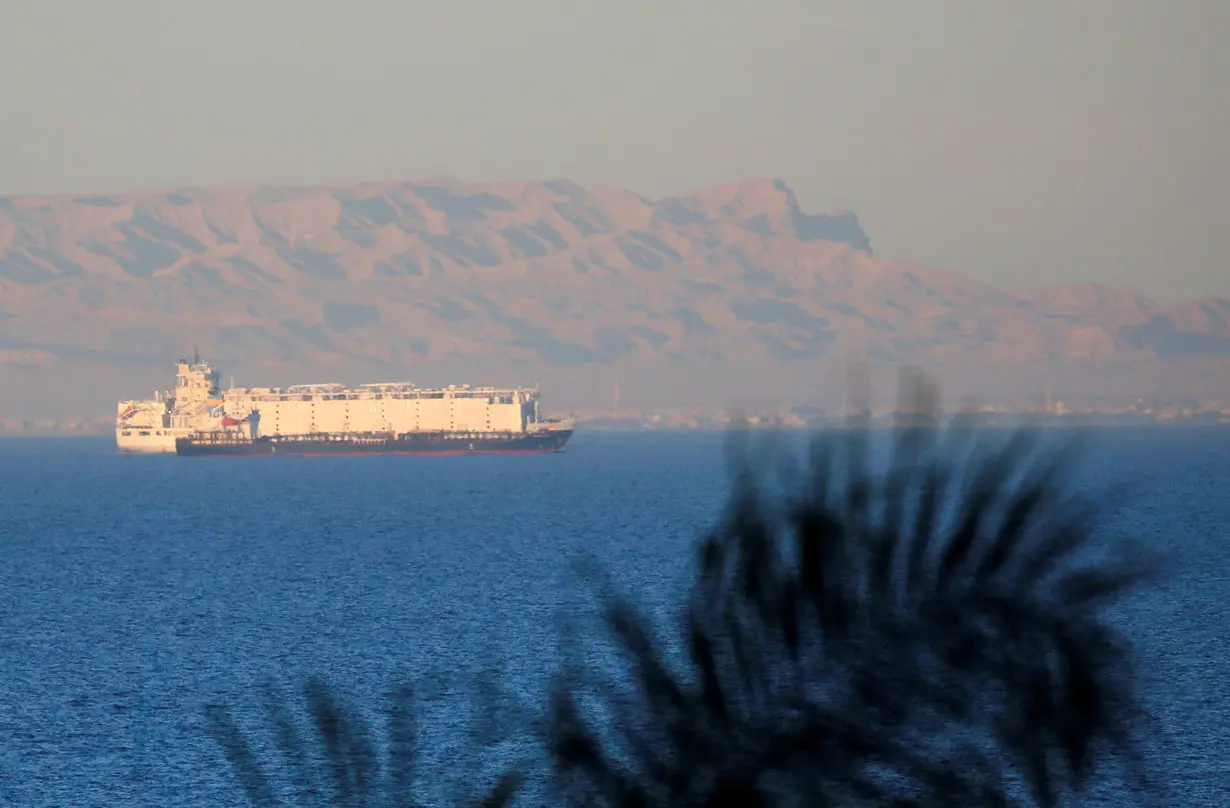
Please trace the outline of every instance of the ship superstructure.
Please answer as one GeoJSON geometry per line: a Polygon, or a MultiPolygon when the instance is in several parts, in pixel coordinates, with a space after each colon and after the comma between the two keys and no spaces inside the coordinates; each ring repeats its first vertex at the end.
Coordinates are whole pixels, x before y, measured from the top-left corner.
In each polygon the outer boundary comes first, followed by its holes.
{"type": "Polygon", "coordinates": [[[122,452],[145,453],[175,453],[175,439],[189,435],[207,421],[216,416],[223,404],[219,387],[219,373],[210,364],[195,356],[193,360],[181,359],[177,364],[176,386],[170,391],[155,391],[153,399],[120,401],[117,406],[116,431],[117,446],[122,452]]]}
{"type": "Polygon", "coordinates": [[[302,384],[281,388],[265,387],[217,389],[217,371],[200,361],[180,364],[178,383],[171,405],[157,394],[153,402],[120,402],[121,419],[117,420],[117,444],[132,452],[137,439],[148,441],[149,451],[171,451],[182,455],[347,454],[506,452],[511,453],[560,451],[572,433],[573,423],[542,417],[538,388],[451,386],[425,389],[408,382],[370,383],[351,388],[338,384],[302,384]],[[138,416],[146,426],[134,426],[138,416]]]}

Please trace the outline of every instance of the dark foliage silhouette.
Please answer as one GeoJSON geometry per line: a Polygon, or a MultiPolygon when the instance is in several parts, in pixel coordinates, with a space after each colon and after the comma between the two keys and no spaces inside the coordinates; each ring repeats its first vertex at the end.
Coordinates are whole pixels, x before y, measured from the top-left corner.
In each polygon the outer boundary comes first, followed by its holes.
{"type": "MultiPolygon", "coordinates": [[[[887,469],[878,471],[866,422],[814,439],[806,469],[789,465],[789,454],[751,450],[747,431],[732,430],[732,456],[740,463],[725,518],[701,544],[695,583],[683,609],[679,640],[684,672],[669,661],[671,644],[655,639],[648,619],[628,600],[608,593],[602,617],[626,658],[630,683],[607,683],[579,664],[565,665],[555,678],[541,729],[552,798],[569,806],[771,806],[816,805],[972,806],[1059,805],[1088,788],[1112,761],[1140,794],[1149,793],[1138,733],[1147,717],[1136,693],[1131,644],[1105,621],[1104,609],[1146,578],[1151,566],[1122,546],[1094,559],[1097,511],[1071,481],[1079,441],[1055,447],[1026,429],[989,451],[973,425],[959,419],[944,430],[927,426],[898,429],[887,469]],[[781,492],[776,496],[764,470],[778,460],[781,492]]],[[[408,805],[414,756],[410,692],[400,690],[389,719],[390,754],[380,767],[368,729],[344,712],[323,684],[312,681],[305,690],[325,765],[315,765],[281,706],[270,710],[279,748],[291,763],[296,793],[339,805],[408,805]],[[332,790],[311,783],[322,767],[332,790]]],[[[209,711],[214,732],[253,805],[275,805],[269,779],[226,711],[215,706],[209,711]]],[[[906,378],[915,413],[933,410],[936,390],[923,380],[906,378]]],[[[509,773],[481,804],[502,805],[512,801],[519,777],[509,773]]]]}
{"type": "MultiPolygon", "coordinates": [[[[409,684],[397,683],[389,693],[387,736],[388,752],[383,762],[377,753],[375,735],[355,711],[348,711],[327,683],[315,677],[304,684],[303,694],[311,721],[312,735],[319,745],[318,750],[305,743],[290,706],[276,684],[266,684],[260,693],[276,745],[290,776],[289,789],[277,794],[270,767],[262,766],[252,744],[246,740],[228,709],[215,703],[205,707],[210,730],[235,773],[250,804],[264,808],[289,804],[351,808],[417,808],[414,796],[418,752],[415,735],[418,703],[409,684]]],[[[482,808],[497,808],[508,804],[518,784],[518,777],[512,772],[501,777],[486,796],[466,801],[482,808]]]]}
{"type": "MultiPolygon", "coordinates": [[[[899,430],[887,472],[872,472],[870,434],[861,424],[814,441],[807,472],[788,475],[785,507],[772,508],[750,462],[745,462],[723,525],[702,543],[697,580],[681,626],[690,676],[672,672],[644,617],[628,602],[611,597],[604,617],[635,672],[635,693],[592,684],[610,712],[617,742],[605,742],[577,705],[587,677],[577,669],[560,679],[553,696],[550,752],[561,791],[572,804],[625,806],[890,805],[1055,805],[1089,784],[1097,762],[1110,754],[1123,761],[1137,789],[1146,787],[1137,731],[1145,717],[1134,687],[1131,644],[1101,619],[1101,610],[1144,578],[1150,568],[1127,554],[1082,565],[1074,561],[1095,533],[1093,504],[1069,492],[1079,441],[1049,451],[1036,434],[1022,429],[995,452],[979,452],[972,424],[958,422],[943,432],[925,428],[899,430]]],[[[935,389],[917,379],[913,395],[929,399],[935,389]]]]}

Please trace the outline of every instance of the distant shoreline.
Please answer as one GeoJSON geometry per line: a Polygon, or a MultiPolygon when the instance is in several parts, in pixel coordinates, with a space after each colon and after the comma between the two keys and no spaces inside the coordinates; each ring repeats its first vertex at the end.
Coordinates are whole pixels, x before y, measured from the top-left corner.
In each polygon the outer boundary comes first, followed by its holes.
{"type": "MultiPolygon", "coordinates": [[[[1125,422],[1089,421],[1053,423],[1040,422],[1023,419],[1016,422],[979,422],[969,423],[963,426],[981,429],[1014,429],[1023,427],[1045,429],[1093,428],[1099,429],[1120,428],[1148,428],[1169,429],[1203,427],[1230,427],[1230,421],[1147,421],[1125,422]]],[[[840,423],[819,425],[754,425],[749,427],[713,426],[688,427],[684,426],[600,426],[590,427],[583,424],[578,424],[578,432],[626,433],[631,432],[722,432],[738,429],[749,431],[761,431],[810,432],[847,430],[850,426],[840,423]]],[[[908,425],[900,426],[889,423],[872,423],[871,428],[875,431],[887,431],[921,425],[908,425]]],[[[929,427],[944,429],[953,426],[960,428],[962,424],[945,423],[938,426],[933,425],[929,427]]]]}
{"type": "MultiPolygon", "coordinates": [[[[874,418],[870,425],[873,430],[882,431],[904,428],[948,428],[1009,429],[1025,427],[1043,429],[1086,428],[1154,428],[1169,429],[1189,427],[1230,427],[1230,417],[1153,419],[1146,417],[1041,417],[1024,414],[1016,416],[977,416],[967,420],[959,417],[948,417],[941,423],[927,422],[898,424],[887,418],[874,418]]],[[[620,424],[578,422],[577,432],[625,433],[668,432],[725,432],[730,430],[804,432],[843,430],[850,428],[849,423],[840,419],[809,424],[776,423],[678,425],[633,422],[620,424]]],[[[34,432],[0,431],[0,441],[52,439],[99,440],[115,439],[111,432],[34,432]]]]}

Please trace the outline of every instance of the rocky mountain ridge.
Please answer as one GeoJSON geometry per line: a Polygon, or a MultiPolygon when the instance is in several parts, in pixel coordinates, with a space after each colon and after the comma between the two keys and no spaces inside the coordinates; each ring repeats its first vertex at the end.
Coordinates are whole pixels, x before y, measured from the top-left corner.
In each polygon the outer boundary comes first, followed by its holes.
{"type": "Polygon", "coordinates": [[[203,353],[256,374],[347,367],[383,374],[443,363],[489,367],[509,363],[548,368],[650,364],[675,368],[771,365],[787,368],[857,355],[888,363],[905,361],[963,366],[1097,365],[1123,373],[1164,362],[1230,367],[1230,299],[1210,298],[1165,307],[1130,289],[1078,284],[1012,294],[953,272],[876,258],[855,213],[806,214],[784,181],[755,179],[724,183],[656,201],[612,187],[583,187],[570,181],[471,184],[439,179],[329,187],[195,188],[110,195],[0,198],[0,377],[47,379],[72,367],[127,369],[163,364],[197,345],[203,353]]]}

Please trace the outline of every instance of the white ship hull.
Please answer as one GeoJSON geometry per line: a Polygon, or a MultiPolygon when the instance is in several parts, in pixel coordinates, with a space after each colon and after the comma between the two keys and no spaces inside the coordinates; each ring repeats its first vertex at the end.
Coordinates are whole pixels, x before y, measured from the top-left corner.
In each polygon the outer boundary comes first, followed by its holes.
{"type": "Polygon", "coordinates": [[[357,388],[345,388],[340,385],[300,385],[284,389],[240,388],[223,392],[225,413],[232,418],[241,420],[254,411],[260,414],[260,433],[271,436],[365,433],[448,433],[501,434],[534,432],[545,426],[538,416],[538,391],[525,388],[508,389],[459,387],[421,389],[405,383],[365,384],[357,388]]]}
{"type": "Polygon", "coordinates": [[[178,434],[184,436],[190,434],[190,430],[174,430],[168,429],[156,430],[116,429],[116,441],[119,451],[126,453],[148,454],[161,453],[175,454],[175,440],[178,434]]]}

